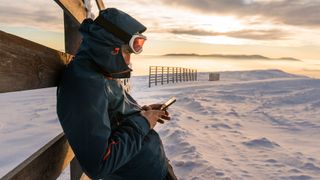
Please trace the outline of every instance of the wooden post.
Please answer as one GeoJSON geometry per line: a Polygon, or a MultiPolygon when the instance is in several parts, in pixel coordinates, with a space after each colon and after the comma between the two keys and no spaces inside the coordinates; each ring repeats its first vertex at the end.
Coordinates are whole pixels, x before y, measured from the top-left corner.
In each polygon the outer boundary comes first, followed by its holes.
{"type": "Polygon", "coordinates": [[[175,67],[172,67],[173,71],[172,75],[173,79],[173,83],[175,83],[176,79],[175,78],[175,67]]]}
{"type": "Polygon", "coordinates": [[[195,77],[196,82],[197,80],[197,69],[196,71],[195,74],[196,72],[195,77]]]}
{"type": "Polygon", "coordinates": [[[186,80],[184,81],[188,81],[188,69],[186,67],[185,72],[185,78],[186,80]]]}
{"type": "Polygon", "coordinates": [[[65,13],[64,14],[64,18],[65,36],[65,52],[69,54],[75,55],[81,43],[82,37],[79,31],[78,32],[79,26],[79,24],[73,20],[70,16],[65,13]]]}
{"type": "MultiPolygon", "coordinates": [[[[70,16],[65,13],[64,14],[65,36],[65,51],[70,54],[75,55],[81,43],[82,37],[79,31],[78,32],[79,26],[79,24],[73,20],[70,16]]],[[[82,169],[77,159],[75,158],[71,161],[70,166],[70,172],[71,180],[79,180],[83,173],[82,169]]]]}
{"type": "Polygon", "coordinates": [[[164,67],[161,67],[162,71],[161,76],[161,83],[163,86],[163,77],[164,71],[164,67]]]}
{"type": "Polygon", "coordinates": [[[103,1],[104,0],[96,0],[96,1],[99,11],[106,9],[105,8],[103,1]]]}
{"type": "Polygon", "coordinates": [[[193,69],[189,70],[191,71],[190,77],[192,82],[193,81],[194,81],[193,75],[194,75],[193,69]]]}
{"type": "Polygon", "coordinates": [[[157,72],[158,66],[156,66],[155,75],[155,85],[157,85],[157,72]]]}
{"type": "Polygon", "coordinates": [[[167,84],[169,84],[169,67],[167,67],[167,84]]]}
{"type": "Polygon", "coordinates": [[[77,22],[79,24],[85,19],[87,14],[83,0],[53,0],[64,10],[64,14],[65,13],[75,21],[73,22],[77,22]]]}
{"type": "Polygon", "coordinates": [[[174,69],[175,68],[171,67],[172,71],[171,75],[172,79],[172,83],[174,83],[174,69]]]}
{"type": "Polygon", "coordinates": [[[151,86],[151,67],[153,66],[149,66],[149,89],[151,86]]]}
{"type": "Polygon", "coordinates": [[[178,82],[178,68],[176,66],[175,69],[176,82],[178,82]]]}
{"type": "MultiPolygon", "coordinates": [[[[70,54],[75,55],[79,47],[82,40],[81,34],[78,30],[81,22],[86,18],[87,14],[87,12],[85,8],[83,0],[75,0],[71,1],[65,0],[55,0],[61,7],[64,11],[64,17],[65,39],[65,52],[69,53],[70,54]]],[[[70,164],[71,178],[73,180],[73,177],[81,176],[83,172],[80,166],[76,160],[73,160],[73,163],[70,164]]]]}
{"type": "Polygon", "coordinates": [[[185,78],[184,73],[184,68],[182,68],[182,81],[186,80],[183,78],[185,78]]]}

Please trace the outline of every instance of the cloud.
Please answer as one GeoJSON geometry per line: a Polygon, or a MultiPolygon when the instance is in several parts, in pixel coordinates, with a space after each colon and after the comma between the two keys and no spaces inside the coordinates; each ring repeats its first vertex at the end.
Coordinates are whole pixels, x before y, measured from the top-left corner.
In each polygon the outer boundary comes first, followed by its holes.
{"type": "Polygon", "coordinates": [[[174,30],[169,30],[170,33],[177,34],[183,34],[199,36],[226,36],[236,38],[248,39],[253,40],[280,40],[287,39],[289,35],[288,33],[281,30],[276,29],[266,30],[242,30],[238,31],[220,32],[216,32],[201,30],[180,29],[172,29],[174,30]]]}
{"type": "Polygon", "coordinates": [[[50,2],[44,1],[38,1],[34,2],[33,0],[17,0],[13,1],[7,0],[2,0],[0,7],[0,23],[4,25],[11,26],[20,26],[25,27],[25,26],[44,29],[52,31],[59,31],[59,32],[63,31],[63,14],[61,9],[54,1],[50,2]]]}
{"type": "Polygon", "coordinates": [[[235,15],[244,18],[252,16],[261,16],[277,23],[281,23],[290,25],[307,26],[320,26],[320,0],[261,0],[257,1],[251,0],[196,0],[198,1],[190,0],[160,0],[161,3],[168,6],[179,7],[186,7],[190,9],[196,10],[212,14],[227,15],[235,15]]]}

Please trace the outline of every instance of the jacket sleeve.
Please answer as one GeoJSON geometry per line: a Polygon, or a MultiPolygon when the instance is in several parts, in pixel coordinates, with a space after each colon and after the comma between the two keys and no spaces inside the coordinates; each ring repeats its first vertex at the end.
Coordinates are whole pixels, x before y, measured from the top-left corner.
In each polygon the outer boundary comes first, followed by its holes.
{"type": "Polygon", "coordinates": [[[103,178],[100,176],[112,173],[130,160],[140,151],[144,137],[150,130],[147,120],[139,114],[133,115],[126,119],[116,131],[111,134],[111,126],[108,111],[108,95],[105,90],[105,84],[95,78],[91,79],[72,78],[66,74],[60,84],[57,94],[57,111],[59,119],[68,140],[72,148],[84,171],[92,178],[103,178]]]}

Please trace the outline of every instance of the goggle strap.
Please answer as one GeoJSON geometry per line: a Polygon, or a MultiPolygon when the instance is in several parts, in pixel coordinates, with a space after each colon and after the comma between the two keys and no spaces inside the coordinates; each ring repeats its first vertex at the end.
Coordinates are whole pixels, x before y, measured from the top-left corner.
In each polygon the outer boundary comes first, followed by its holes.
{"type": "Polygon", "coordinates": [[[94,20],[94,24],[95,23],[103,28],[117,37],[126,43],[128,43],[130,40],[132,36],[121,29],[115,25],[111,22],[105,19],[104,19],[102,15],[100,15],[94,20]]]}

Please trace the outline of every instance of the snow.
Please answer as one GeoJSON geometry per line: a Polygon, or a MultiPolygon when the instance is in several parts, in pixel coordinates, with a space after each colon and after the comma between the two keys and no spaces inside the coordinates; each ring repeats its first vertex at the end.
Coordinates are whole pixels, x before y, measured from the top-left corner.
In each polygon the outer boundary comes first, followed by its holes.
{"type": "MultiPolygon", "coordinates": [[[[132,94],[140,104],[147,104],[164,102],[173,95],[177,98],[177,102],[170,107],[169,111],[172,119],[163,125],[159,124],[155,127],[162,139],[168,156],[179,179],[246,179],[280,179],[297,180],[320,179],[320,80],[286,73],[279,70],[259,70],[255,71],[242,71],[220,72],[221,81],[208,81],[209,73],[199,73],[198,81],[164,85],[148,88],[148,76],[136,76],[131,79],[132,89],[132,94]]],[[[17,165],[55,136],[62,131],[56,116],[55,105],[55,87],[46,89],[0,94],[0,154],[0,177],[17,165]]],[[[60,179],[68,179],[68,171],[66,171],[60,179]]]]}

